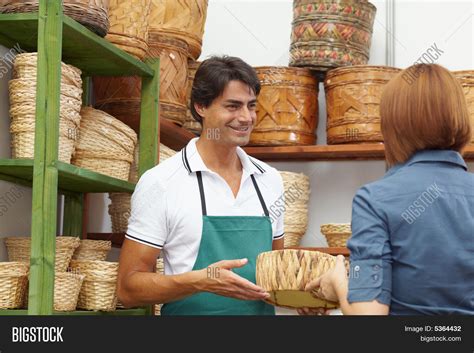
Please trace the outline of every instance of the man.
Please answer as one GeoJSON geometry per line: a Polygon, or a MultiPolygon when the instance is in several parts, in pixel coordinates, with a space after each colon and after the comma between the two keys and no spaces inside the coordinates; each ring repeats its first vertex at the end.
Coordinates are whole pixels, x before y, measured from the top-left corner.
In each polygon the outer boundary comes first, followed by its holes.
{"type": "Polygon", "coordinates": [[[191,98],[192,116],[204,126],[201,136],[190,141],[181,152],[146,172],[139,181],[132,199],[132,210],[127,233],[121,252],[118,285],[118,296],[125,306],[164,303],[161,315],[274,315],[274,308],[263,301],[270,296],[263,289],[255,284],[255,264],[258,253],[283,248],[283,213],[276,219],[270,219],[268,210],[284,191],[280,175],[274,168],[247,155],[240,147],[247,144],[256,118],[256,103],[261,86],[253,68],[237,57],[212,57],[202,63],[196,73],[191,98]],[[159,253],[163,252],[165,276],[152,273],[159,253]]]}

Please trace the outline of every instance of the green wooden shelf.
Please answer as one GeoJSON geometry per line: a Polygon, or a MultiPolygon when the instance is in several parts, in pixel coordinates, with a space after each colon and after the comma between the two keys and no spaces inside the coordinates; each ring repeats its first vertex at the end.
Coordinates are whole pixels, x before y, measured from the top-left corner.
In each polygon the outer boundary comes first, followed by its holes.
{"type": "MultiPolygon", "coordinates": [[[[81,69],[84,76],[100,75],[109,76],[132,76],[132,75],[153,77],[154,70],[144,63],[131,55],[121,50],[105,39],[97,35],[69,17],[64,14],[63,21],[62,60],[81,69]]],[[[38,37],[38,13],[22,13],[18,14],[0,14],[0,44],[11,48],[19,45],[22,50],[32,52],[37,51],[38,37]]]]}
{"type": "MultiPolygon", "coordinates": [[[[95,193],[112,192],[118,192],[133,193],[135,184],[85,169],[63,162],[57,161],[56,166],[58,170],[58,186],[62,191],[95,193]]],[[[33,169],[34,161],[30,159],[0,159],[0,180],[5,180],[22,184],[31,184],[33,177],[33,169]]]]}
{"type": "MultiPolygon", "coordinates": [[[[99,311],[94,311],[78,310],[70,312],[53,312],[53,315],[60,316],[143,316],[147,315],[147,308],[135,308],[131,309],[118,309],[114,311],[109,312],[99,311]]],[[[4,309],[0,311],[0,316],[24,316],[28,315],[28,310],[22,309],[4,309]]]]}

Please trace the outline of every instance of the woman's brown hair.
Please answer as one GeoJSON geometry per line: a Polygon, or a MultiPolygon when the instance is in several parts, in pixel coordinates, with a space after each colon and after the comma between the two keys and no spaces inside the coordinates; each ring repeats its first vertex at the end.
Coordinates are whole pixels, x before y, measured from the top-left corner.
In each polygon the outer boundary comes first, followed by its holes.
{"type": "Polygon", "coordinates": [[[460,151],[469,143],[472,129],[465,97],[460,83],[448,70],[437,64],[417,64],[406,69],[395,76],[385,87],[382,95],[380,107],[381,121],[381,128],[384,139],[386,159],[389,166],[405,162],[417,151],[428,149],[444,149],[460,151]]]}

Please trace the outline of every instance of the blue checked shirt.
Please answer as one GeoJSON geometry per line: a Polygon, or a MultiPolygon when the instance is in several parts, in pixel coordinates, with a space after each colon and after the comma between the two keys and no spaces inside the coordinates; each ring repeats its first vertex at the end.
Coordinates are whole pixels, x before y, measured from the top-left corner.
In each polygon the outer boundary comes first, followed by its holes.
{"type": "Polygon", "coordinates": [[[352,236],[348,242],[351,255],[348,302],[377,301],[390,306],[390,314],[401,315],[440,314],[474,314],[474,174],[468,172],[466,164],[459,153],[449,150],[425,150],[417,153],[405,163],[391,168],[382,179],[364,186],[354,196],[352,212],[352,236]]]}

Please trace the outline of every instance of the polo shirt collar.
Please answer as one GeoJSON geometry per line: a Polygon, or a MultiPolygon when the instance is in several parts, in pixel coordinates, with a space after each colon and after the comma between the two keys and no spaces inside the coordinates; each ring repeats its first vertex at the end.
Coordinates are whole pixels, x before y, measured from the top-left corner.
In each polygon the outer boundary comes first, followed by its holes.
{"type": "MultiPolygon", "coordinates": [[[[190,140],[188,144],[181,150],[182,157],[182,161],[184,166],[189,173],[193,173],[197,171],[210,171],[206,166],[201,157],[197,149],[196,144],[198,137],[197,137],[190,140]]],[[[261,164],[251,157],[241,148],[237,146],[237,154],[240,159],[242,165],[244,170],[249,174],[262,174],[266,172],[266,171],[261,164]]]]}

